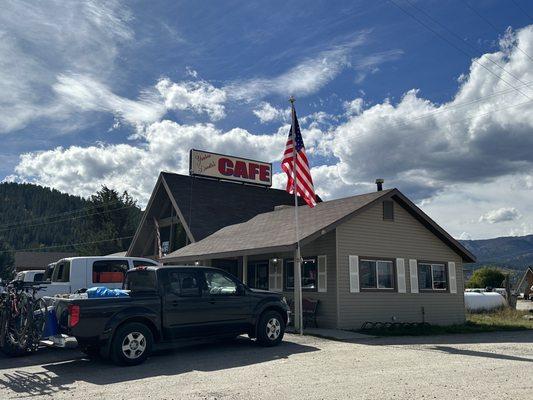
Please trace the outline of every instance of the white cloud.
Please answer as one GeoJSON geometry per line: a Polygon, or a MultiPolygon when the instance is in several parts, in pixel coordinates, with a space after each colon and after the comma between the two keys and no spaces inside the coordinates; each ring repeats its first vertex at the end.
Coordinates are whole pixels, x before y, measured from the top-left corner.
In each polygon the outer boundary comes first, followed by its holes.
{"type": "Polygon", "coordinates": [[[182,82],[175,83],[166,78],[160,80],[155,87],[164,98],[165,106],[170,110],[192,110],[198,113],[206,112],[214,122],[226,116],[224,104],[227,99],[226,92],[222,89],[216,88],[211,84],[203,80],[182,82]]]}
{"type": "Polygon", "coordinates": [[[512,207],[503,207],[498,209],[492,210],[482,215],[479,219],[480,222],[487,222],[493,224],[497,223],[510,221],[514,221],[520,218],[520,214],[516,208],[512,207]]]}
{"type": "Polygon", "coordinates": [[[56,0],[45,2],[21,1],[3,3],[0,15],[0,84],[0,132],[7,132],[22,128],[33,120],[45,117],[60,120],[65,119],[72,110],[69,105],[65,105],[62,97],[53,95],[52,87],[57,81],[57,76],[65,72],[98,76],[100,81],[105,81],[113,71],[119,45],[131,41],[135,36],[128,24],[131,18],[127,9],[122,7],[118,1],[105,1],[67,2],[56,0]]]}
{"type": "MultiPolygon", "coordinates": [[[[384,177],[393,185],[405,188],[418,199],[430,197],[451,183],[489,181],[501,176],[533,170],[533,138],[530,134],[533,128],[533,115],[527,112],[526,99],[474,62],[469,74],[452,101],[439,105],[421,97],[416,89],[408,91],[396,105],[387,100],[362,110],[355,107],[356,112],[336,128],[330,143],[332,153],[338,160],[339,171],[345,182],[370,181],[377,177],[384,177]]],[[[533,81],[533,65],[521,51],[504,49],[489,56],[524,82],[533,81]]],[[[533,51],[533,25],[518,31],[516,39],[525,51],[533,51]]],[[[501,70],[494,68],[493,72],[508,81],[509,77],[501,70]]],[[[484,55],[478,60],[492,70],[487,60],[489,55],[484,55]]],[[[533,93],[530,88],[522,87],[521,91],[527,91],[533,98],[533,93]]]]}
{"type": "Polygon", "coordinates": [[[290,120],[290,108],[284,109],[277,108],[273,106],[267,102],[262,102],[257,108],[252,111],[259,119],[261,123],[276,121],[286,121],[290,120]]]}
{"type": "Polygon", "coordinates": [[[163,116],[166,110],[159,97],[154,93],[144,92],[138,101],[131,100],[114,94],[107,86],[89,76],[83,75],[58,75],[57,82],[53,86],[54,91],[63,98],[64,102],[69,104],[74,109],[78,109],[82,111],[105,111],[110,112],[122,118],[131,124],[138,125],[157,121],[163,116]]]}
{"type": "Polygon", "coordinates": [[[17,180],[30,181],[47,186],[51,186],[66,192],[86,196],[96,191],[103,184],[121,190],[127,190],[144,205],[153,187],[156,178],[160,171],[164,170],[187,173],[189,152],[190,148],[202,148],[217,152],[270,161],[278,160],[285,139],[285,135],[254,135],[243,129],[236,128],[228,131],[222,131],[209,124],[183,125],[167,120],[150,124],[141,134],[142,141],[136,145],[132,144],[104,144],[88,147],[72,146],[67,148],[59,147],[53,150],[34,153],[23,154],[16,168],[17,180]]]}

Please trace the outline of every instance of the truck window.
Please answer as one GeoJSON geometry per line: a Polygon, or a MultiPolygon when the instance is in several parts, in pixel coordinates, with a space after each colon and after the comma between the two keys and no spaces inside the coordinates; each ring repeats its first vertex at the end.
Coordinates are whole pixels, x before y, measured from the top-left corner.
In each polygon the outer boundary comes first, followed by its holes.
{"type": "Polygon", "coordinates": [[[233,280],[226,276],[220,273],[216,272],[205,272],[205,279],[209,295],[235,295],[237,292],[237,284],[233,280]]]}
{"type": "Polygon", "coordinates": [[[70,261],[65,261],[56,265],[54,269],[53,275],[52,278],[52,282],[69,282],[70,280],[70,261]]]}
{"type": "Polygon", "coordinates": [[[198,278],[197,274],[195,272],[179,271],[168,271],[168,275],[164,279],[165,290],[167,293],[171,293],[181,297],[201,297],[201,287],[198,278]]]}
{"type": "Polygon", "coordinates": [[[153,292],[157,291],[156,275],[155,271],[144,270],[142,271],[137,271],[131,272],[127,274],[124,284],[124,289],[129,290],[133,292],[153,292]]]}
{"type": "Polygon", "coordinates": [[[154,262],[145,261],[137,260],[133,260],[133,263],[134,267],[149,266],[158,266],[158,264],[154,262]]]}
{"type": "Polygon", "coordinates": [[[41,282],[43,281],[44,273],[36,273],[33,280],[35,282],[41,282]]]}
{"type": "Polygon", "coordinates": [[[128,260],[100,260],[93,262],[92,277],[94,283],[122,283],[125,275],[128,269],[128,260]]]}

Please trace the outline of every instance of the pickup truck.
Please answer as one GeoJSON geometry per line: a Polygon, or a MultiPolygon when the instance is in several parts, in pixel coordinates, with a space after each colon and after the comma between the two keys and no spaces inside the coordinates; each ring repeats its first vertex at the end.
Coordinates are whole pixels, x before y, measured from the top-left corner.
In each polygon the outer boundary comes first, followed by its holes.
{"type": "Polygon", "coordinates": [[[49,265],[45,273],[46,284],[42,290],[38,292],[37,297],[53,296],[59,294],[65,294],[74,293],[80,289],[85,289],[97,286],[105,286],[109,288],[121,288],[126,272],[130,269],[139,266],[155,266],[160,265],[156,261],[144,258],[111,256],[92,256],[90,257],[75,257],[65,258],[49,265]]]}
{"type": "Polygon", "coordinates": [[[242,334],[247,334],[262,346],[278,345],[282,340],[289,317],[289,308],[284,298],[278,293],[251,289],[229,274],[217,268],[194,266],[137,267],[127,272],[123,288],[130,291],[128,297],[98,298],[77,298],[55,299],[56,312],[59,328],[59,340],[53,342],[60,346],[66,341],[73,341],[68,337],[74,337],[85,354],[110,358],[118,365],[135,365],[144,362],[156,344],[169,343],[177,341],[218,337],[236,337],[242,334]]]}

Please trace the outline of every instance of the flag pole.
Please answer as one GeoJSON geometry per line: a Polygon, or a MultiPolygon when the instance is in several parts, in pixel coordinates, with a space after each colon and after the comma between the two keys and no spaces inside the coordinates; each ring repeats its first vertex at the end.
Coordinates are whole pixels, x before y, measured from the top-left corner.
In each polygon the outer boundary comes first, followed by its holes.
{"type": "Polygon", "coordinates": [[[303,335],[302,285],[301,280],[301,258],[299,238],[298,198],[297,193],[297,175],[296,170],[297,166],[296,161],[297,156],[296,153],[296,115],[294,105],[295,99],[292,95],[289,100],[291,104],[291,109],[292,123],[291,132],[293,144],[293,187],[295,207],[295,221],[296,245],[293,264],[294,268],[294,281],[295,327],[300,335],[303,335]]]}

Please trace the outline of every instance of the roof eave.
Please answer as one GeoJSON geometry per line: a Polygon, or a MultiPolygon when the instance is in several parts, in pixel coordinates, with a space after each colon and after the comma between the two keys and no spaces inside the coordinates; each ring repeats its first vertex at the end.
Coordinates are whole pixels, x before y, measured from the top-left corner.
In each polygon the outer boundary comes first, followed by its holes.
{"type": "Polygon", "coordinates": [[[183,262],[201,260],[207,260],[211,259],[233,257],[257,255],[268,253],[289,252],[295,249],[294,243],[286,245],[266,247],[231,251],[214,253],[203,254],[183,255],[184,256],[170,254],[162,258],[161,261],[166,262],[183,262]]]}

